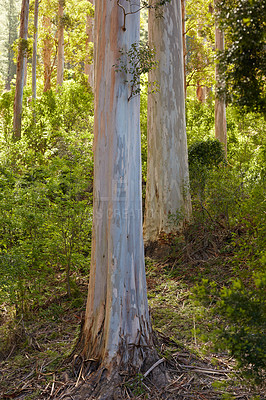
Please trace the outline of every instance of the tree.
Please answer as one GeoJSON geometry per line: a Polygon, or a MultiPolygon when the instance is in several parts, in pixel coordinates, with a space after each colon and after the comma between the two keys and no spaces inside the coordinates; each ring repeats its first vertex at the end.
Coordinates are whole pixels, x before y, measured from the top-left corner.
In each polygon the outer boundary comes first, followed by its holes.
{"type": "MultiPolygon", "coordinates": [[[[89,83],[92,88],[94,87],[94,68],[93,63],[90,56],[91,54],[91,48],[90,44],[93,43],[94,27],[94,19],[91,15],[91,13],[87,13],[86,30],[87,37],[86,42],[86,48],[87,56],[85,62],[85,66],[84,71],[87,76],[88,74],[88,79],[89,83]]],[[[87,0],[92,4],[94,4],[94,0],[87,0]]]]}
{"type": "Polygon", "coordinates": [[[6,53],[7,51],[7,56],[4,60],[4,66],[5,86],[6,90],[10,90],[11,86],[11,82],[16,72],[16,66],[13,60],[14,58],[14,52],[12,47],[18,36],[17,31],[18,21],[17,0],[9,0],[5,3],[6,13],[6,25],[3,30],[9,34],[7,36],[5,32],[5,40],[4,45],[6,53]],[[9,38],[6,40],[6,36],[9,38]]]}
{"type": "Polygon", "coordinates": [[[65,0],[59,0],[58,3],[58,47],[57,68],[57,85],[61,86],[63,82],[64,70],[64,8],[65,0]]]}
{"type": "Polygon", "coordinates": [[[44,33],[43,34],[42,46],[44,75],[44,92],[45,92],[51,89],[51,78],[54,64],[51,60],[53,53],[53,39],[52,30],[51,13],[52,7],[51,0],[47,0],[47,3],[41,3],[42,7],[43,7],[42,12],[42,25],[44,33]]]}
{"type": "Polygon", "coordinates": [[[14,116],[13,123],[14,139],[20,139],[21,135],[21,123],[22,105],[23,95],[24,77],[26,64],[27,52],[27,39],[28,29],[29,7],[29,0],[22,0],[21,12],[20,21],[20,34],[19,41],[17,62],[16,77],[16,87],[14,103],[14,116]]]}
{"type": "Polygon", "coordinates": [[[266,30],[266,9],[265,2],[260,0],[220,0],[217,5],[218,11],[217,16],[220,23],[221,29],[225,32],[227,45],[224,51],[219,55],[219,65],[225,81],[225,88],[226,100],[240,106],[248,111],[258,111],[266,114],[266,92],[265,88],[266,62],[265,34],[266,30]]]}
{"type": "Polygon", "coordinates": [[[36,79],[37,59],[37,49],[38,29],[38,16],[39,0],[35,0],[34,9],[34,38],[33,45],[32,64],[32,96],[35,100],[36,98],[36,79]]]}
{"type": "Polygon", "coordinates": [[[157,240],[161,232],[169,233],[177,230],[184,221],[190,218],[191,210],[190,198],[188,192],[188,163],[185,118],[185,102],[182,33],[182,17],[180,0],[173,0],[160,10],[162,16],[158,17],[156,8],[149,9],[149,41],[156,50],[156,58],[159,66],[148,74],[150,83],[155,82],[159,83],[159,91],[148,95],[148,125],[147,129],[148,143],[147,176],[144,227],[144,238],[146,242],[157,240]],[[176,217],[178,213],[179,224],[170,220],[171,216],[176,217]]]}
{"type": "MultiPolygon", "coordinates": [[[[222,74],[220,68],[219,64],[216,64],[216,87],[215,110],[215,137],[224,145],[225,153],[226,155],[227,147],[227,136],[226,115],[226,104],[224,95],[218,95],[220,90],[224,87],[224,83],[222,74]]],[[[215,30],[215,47],[218,52],[222,52],[224,49],[224,34],[216,23],[215,30]]],[[[215,0],[215,5],[219,4],[219,0],[215,0]]]]}
{"type": "Polygon", "coordinates": [[[139,2],[134,0],[134,5],[121,0],[119,4],[115,1],[97,0],[95,10],[95,71],[94,166],[93,222],[91,268],[85,320],[82,337],[82,352],[84,359],[95,360],[91,365],[106,369],[112,374],[119,370],[140,369],[154,351],[152,345],[151,328],[147,300],[142,229],[141,180],[140,134],[139,111],[139,96],[134,96],[129,100],[132,88],[130,87],[131,74],[121,71],[116,72],[114,66],[117,62],[121,50],[128,51],[131,45],[139,42],[139,12],[132,12],[139,10],[139,2]],[[121,5],[132,13],[126,17],[124,30],[124,17],[121,5]]]}

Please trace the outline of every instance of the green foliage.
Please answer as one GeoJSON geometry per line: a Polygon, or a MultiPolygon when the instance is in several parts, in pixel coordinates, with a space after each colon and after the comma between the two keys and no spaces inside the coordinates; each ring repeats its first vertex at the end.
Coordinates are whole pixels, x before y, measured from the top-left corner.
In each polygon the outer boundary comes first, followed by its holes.
{"type": "Polygon", "coordinates": [[[258,111],[266,114],[266,94],[265,87],[266,65],[265,34],[266,22],[266,7],[264,2],[260,0],[222,0],[218,2],[218,18],[227,38],[227,48],[218,56],[219,66],[223,75],[223,80],[225,77],[227,99],[244,108],[249,111],[258,111]]]}
{"type": "Polygon", "coordinates": [[[130,94],[128,100],[129,100],[134,96],[140,94],[140,84],[144,83],[142,79],[142,75],[147,73],[156,67],[158,63],[154,60],[155,54],[155,49],[151,47],[148,43],[141,44],[137,43],[133,43],[128,51],[120,50],[121,55],[116,65],[114,65],[116,72],[124,73],[126,75],[125,82],[129,83],[130,89],[130,94]]]}
{"type": "Polygon", "coordinates": [[[190,146],[197,141],[202,141],[214,137],[214,107],[213,103],[209,101],[205,104],[200,102],[196,99],[188,97],[186,100],[186,124],[188,145],[190,146]]]}
{"type": "Polygon", "coordinates": [[[194,165],[197,169],[201,166],[205,166],[209,168],[214,166],[218,166],[222,161],[225,161],[225,157],[224,150],[222,144],[218,140],[212,139],[205,140],[207,141],[196,142],[189,147],[188,152],[188,158],[190,166],[194,165]]]}
{"type": "Polygon", "coordinates": [[[263,370],[266,364],[265,349],[266,341],[265,330],[266,308],[266,275],[265,271],[254,275],[252,288],[246,288],[243,281],[238,279],[233,281],[229,287],[224,287],[220,289],[212,282],[205,281],[195,287],[194,292],[195,298],[207,304],[214,301],[216,306],[212,308],[213,315],[219,315],[221,319],[222,325],[212,333],[212,338],[217,349],[227,349],[230,353],[238,362],[240,367],[248,374],[252,373],[257,379],[263,379],[263,370]]]}
{"type": "Polygon", "coordinates": [[[92,114],[93,105],[91,90],[82,82],[67,81],[57,94],[48,92],[35,102],[25,103],[23,116],[22,139],[17,143],[12,143],[12,121],[9,117],[9,112],[12,102],[12,95],[6,93],[2,95],[0,102],[2,109],[2,127],[1,148],[0,179],[0,298],[8,304],[15,306],[17,313],[26,312],[42,303],[47,296],[55,296],[63,292],[71,293],[72,281],[76,275],[87,276],[90,256],[90,250],[92,215],[92,172],[93,168],[91,127],[93,119],[92,114]],[[64,280],[65,288],[61,287],[64,280]]]}

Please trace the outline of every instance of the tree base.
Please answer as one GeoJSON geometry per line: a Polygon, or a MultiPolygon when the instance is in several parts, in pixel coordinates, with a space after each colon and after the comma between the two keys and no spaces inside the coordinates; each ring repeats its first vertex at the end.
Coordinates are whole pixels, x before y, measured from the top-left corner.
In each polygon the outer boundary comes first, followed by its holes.
{"type": "Polygon", "coordinates": [[[73,372],[78,375],[76,382],[71,389],[64,393],[64,400],[114,400],[118,400],[133,399],[145,394],[149,396],[144,398],[157,398],[164,399],[164,389],[168,382],[168,378],[165,366],[165,359],[159,359],[156,351],[154,349],[145,359],[140,370],[133,373],[132,369],[129,364],[127,370],[123,369],[113,368],[111,372],[91,361],[85,362],[78,356],[74,361],[73,372]]]}

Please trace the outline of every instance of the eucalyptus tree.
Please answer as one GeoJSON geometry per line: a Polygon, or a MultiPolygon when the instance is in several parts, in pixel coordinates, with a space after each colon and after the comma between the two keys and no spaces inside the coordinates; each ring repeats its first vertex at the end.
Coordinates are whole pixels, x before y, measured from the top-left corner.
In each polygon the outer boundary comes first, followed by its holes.
{"type": "Polygon", "coordinates": [[[36,79],[37,61],[37,51],[38,31],[38,22],[39,4],[39,0],[35,0],[34,7],[34,29],[33,44],[32,63],[32,96],[35,100],[36,98],[36,79]]]}
{"type": "Polygon", "coordinates": [[[14,62],[14,55],[13,46],[18,36],[17,27],[18,29],[18,17],[19,13],[18,8],[18,0],[6,0],[1,5],[2,21],[2,25],[3,33],[1,39],[2,44],[1,55],[1,68],[5,82],[5,86],[6,90],[10,90],[11,86],[11,82],[16,72],[16,66],[14,62]]]}
{"type": "Polygon", "coordinates": [[[57,50],[57,85],[61,86],[63,84],[64,70],[64,12],[65,0],[58,0],[58,24],[57,33],[58,37],[57,50]]]}
{"type": "MultiPolygon", "coordinates": [[[[86,58],[85,62],[84,71],[88,78],[89,83],[92,88],[94,87],[94,75],[93,54],[93,48],[91,45],[93,44],[94,30],[94,17],[92,14],[91,10],[87,13],[86,28],[86,36],[87,34],[86,43],[86,58]]],[[[94,0],[88,0],[90,4],[94,5],[94,0]]]]}
{"type": "Polygon", "coordinates": [[[97,0],[95,6],[95,74],[94,155],[93,231],[92,236],[92,250],[90,276],[87,305],[82,338],[83,358],[100,368],[107,369],[110,373],[131,368],[139,370],[153,352],[151,330],[147,299],[142,228],[141,180],[140,131],[140,96],[131,96],[132,90],[131,84],[132,74],[128,71],[114,69],[122,50],[126,52],[139,41],[139,1],[129,2],[125,0],[115,1],[97,0]]]}
{"type": "Polygon", "coordinates": [[[191,204],[188,189],[189,180],[188,171],[188,161],[185,116],[185,102],[184,79],[182,27],[182,12],[180,0],[167,1],[164,7],[159,10],[155,7],[149,9],[149,43],[156,48],[155,58],[158,63],[158,67],[149,72],[150,86],[154,82],[158,82],[159,90],[148,94],[148,122],[147,128],[148,146],[147,169],[147,179],[144,224],[144,241],[156,241],[161,233],[169,233],[178,230],[184,221],[190,218],[191,212],[191,204]],[[177,216],[179,221],[173,221],[177,216]]]}
{"type": "Polygon", "coordinates": [[[20,31],[19,40],[17,61],[16,76],[16,87],[14,103],[14,109],[13,130],[15,139],[20,139],[21,135],[21,120],[22,108],[23,92],[25,71],[28,46],[27,38],[28,32],[29,6],[29,0],[22,0],[20,20],[20,31]]]}
{"type": "MultiPolygon", "coordinates": [[[[215,71],[216,83],[216,87],[215,110],[215,137],[224,145],[225,155],[227,151],[227,135],[226,114],[226,106],[225,97],[224,93],[218,95],[219,90],[221,90],[224,86],[224,79],[219,65],[217,62],[215,71]]],[[[215,29],[215,47],[217,52],[221,52],[224,51],[224,34],[216,22],[215,29]]],[[[215,5],[217,5],[220,0],[215,0],[215,5]]]]}

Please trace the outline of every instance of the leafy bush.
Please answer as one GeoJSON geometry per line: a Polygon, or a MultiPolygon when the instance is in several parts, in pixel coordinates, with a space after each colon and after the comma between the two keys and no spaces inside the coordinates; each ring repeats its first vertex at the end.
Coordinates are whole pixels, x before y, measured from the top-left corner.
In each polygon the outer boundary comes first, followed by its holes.
{"type": "Polygon", "coordinates": [[[239,367],[248,375],[253,374],[257,380],[263,379],[263,370],[266,365],[265,347],[266,345],[265,325],[266,317],[266,271],[255,274],[253,278],[253,287],[247,289],[243,282],[239,279],[233,281],[229,287],[225,287],[218,289],[216,283],[205,280],[194,288],[194,295],[197,300],[203,301],[204,304],[215,303],[215,306],[211,309],[214,316],[220,315],[220,326],[212,331],[211,336],[216,349],[227,349],[229,352],[238,362],[239,367]]]}

